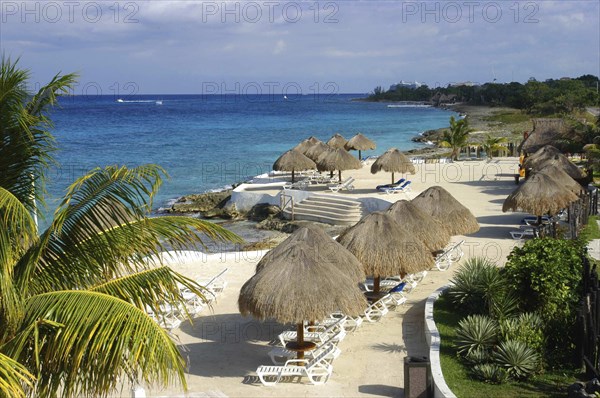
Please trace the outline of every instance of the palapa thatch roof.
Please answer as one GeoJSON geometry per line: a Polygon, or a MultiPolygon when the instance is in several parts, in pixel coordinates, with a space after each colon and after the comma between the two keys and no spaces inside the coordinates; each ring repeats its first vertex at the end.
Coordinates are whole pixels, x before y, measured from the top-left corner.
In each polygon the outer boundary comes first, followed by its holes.
{"type": "Polygon", "coordinates": [[[505,200],[502,207],[503,212],[512,211],[524,211],[539,216],[546,214],[554,215],[574,201],[578,199],[578,196],[564,186],[556,183],[552,177],[547,174],[539,172],[527,177],[524,182],[509,195],[505,200]]]}
{"type": "Polygon", "coordinates": [[[313,136],[310,136],[310,137],[304,140],[294,147],[294,149],[296,149],[302,153],[305,154],[306,151],[312,146],[317,143],[322,141],[313,136]]]}
{"type": "Polygon", "coordinates": [[[413,204],[426,213],[443,224],[451,235],[462,235],[474,233],[479,230],[479,225],[476,219],[469,209],[464,206],[442,187],[438,186],[433,186],[424,191],[412,200],[413,204]]]}
{"type": "Polygon", "coordinates": [[[371,140],[362,134],[358,133],[348,140],[344,146],[346,150],[372,150],[376,148],[376,143],[371,140]]]}
{"type": "Polygon", "coordinates": [[[553,143],[562,138],[564,131],[564,121],[559,118],[538,118],[532,120],[533,124],[533,129],[518,147],[518,150],[527,153],[533,153],[542,147],[553,143]]]}
{"type": "Polygon", "coordinates": [[[553,146],[546,145],[524,160],[524,164],[527,169],[531,169],[535,171],[543,170],[545,168],[549,166],[554,166],[557,168],[561,169],[573,179],[580,179],[585,177],[586,173],[569,160],[566,156],[553,146]]]}
{"type": "Polygon", "coordinates": [[[339,148],[344,149],[345,145],[347,141],[341,134],[337,133],[336,133],[327,141],[327,145],[335,149],[339,148]]]}
{"type": "Polygon", "coordinates": [[[395,221],[425,244],[429,250],[433,252],[443,249],[448,243],[450,239],[450,235],[445,226],[431,216],[422,211],[410,201],[404,200],[399,200],[390,207],[387,212],[395,221]]]}
{"type": "MultiPolygon", "coordinates": [[[[322,320],[333,311],[340,311],[348,315],[355,316],[363,312],[367,305],[366,301],[356,282],[323,259],[311,246],[304,242],[297,240],[285,246],[285,250],[277,250],[275,259],[271,258],[272,263],[264,267],[242,286],[238,300],[238,306],[242,315],[252,315],[261,320],[272,319],[282,323],[300,323],[306,320],[322,320]]],[[[277,247],[270,252],[276,251],[277,247]]]]}
{"type": "Polygon", "coordinates": [[[541,173],[545,174],[549,177],[556,183],[564,187],[577,195],[581,194],[585,189],[576,181],[563,170],[556,165],[547,165],[542,169],[538,171],[534,171],[534,173],[541,173]]]}
{"type": "Polygon", "coordinates": [[[382,170],[388,172],[392,172],[392,184],[394,181],[394,172],[415,174],[415,168],[411,160],[396,148],[389,148],[383,155],[379,156],[371,166],[371,173],[374,174],[382,170]]]}
{"type": "Polygon", "coordinates": [[[280,251],[288,250],[288,246],[293,245],[295,241],[302,241],[312,248],[315,252],[315,254],[323,258],[323,262],[335,267],[345,274],[357,283],[365,280],[366,276],[361,263],[357,260],[355,256],[339,243],[331,238],[321,227],[313,224],[308,224],[297,230],[289,237],[277,246],[277,250],[272,250],[267,253],[256,266],[256,274],[264,268],[278,263],[280,251]]]}
{"type": "Polygon", "coordinates": [[[345,170],[360,169],[362,166],[361,162],[343,149],[338,148],[323,152],[316,161],[318,171],[332,171],[338,170],[339,174],[340,183],[342,179],[341,172],[345,170]]]}
{"type": "Polygon", "coordinates": [[[387,213],[375,212],[364,217],[355,225],[345,230],[338,236],[337,240],[352,253],[363,265],[366,274],[376,277],[409,274],[426,270],[431,268],[433,264],[433,258],[429,249],[409,231],[403,228],[387,213]]]}
{"type": "Polygon", "coordinates": [[[321,154],[331,149],[328,145],[320,141],[319,142],[311,146],[305,153],[306,156],[316,162],[321,154]]]}
{"type": "Polygon", "coordinates": [[[295,171],[298,171],[311,169],[315,169],[316,165],[314,161],[307,157],[296,149],[291,149],[282,154],[273,164],[273,170],[282,171],[292,171],[292,182],[294,182],[294,177],[295,171]]]}

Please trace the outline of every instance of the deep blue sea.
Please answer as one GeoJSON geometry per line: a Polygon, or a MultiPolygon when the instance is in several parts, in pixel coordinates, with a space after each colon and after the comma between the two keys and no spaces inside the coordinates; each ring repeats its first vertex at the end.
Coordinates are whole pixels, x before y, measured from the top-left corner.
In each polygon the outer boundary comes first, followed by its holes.
{"type": "Polygon", "coordinates": [[[442,109],[417,107],[391,108],[385,104],[351,101],[362,95],[343,94],[322,96],[268,96],[237,95],[221,96],[191,95],[151,95],[123,97],[121,103],[115,96],[77,96],[60,98],[60,106],[52,110],[51,117],[55,125],[54,133],[59,149],[55,156],[61,166],[50,173],[48,210],[57,206],[57,201],[68,185],[93,167],[115,164],[133,166],[150,163],[158,164],[165,168],[171,177],[163,186],[155,202],[155,208],[164,207],[172,200],[182,195],[223,188],[231,184],[268,171],[279,155],[310,135],[326,141],[332,134],[339,132],[348,139],[359,131],[376,142],[377,150],[363,152],[363,156],[382,154],[390,146],[405,150],[420,146],[410,139],[423,131],[447,126],[451,112],[442,109]]]}

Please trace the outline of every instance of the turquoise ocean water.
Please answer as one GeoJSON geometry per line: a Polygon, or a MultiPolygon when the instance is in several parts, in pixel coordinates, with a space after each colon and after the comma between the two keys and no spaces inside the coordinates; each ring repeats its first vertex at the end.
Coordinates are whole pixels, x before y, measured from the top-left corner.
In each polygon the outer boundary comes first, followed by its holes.
{"type": "Polygon", "coordinates": [[[57,200],[69,184],[93,167],[115,164],[133,166],[154,162],[165,168],[171,177],[163,186],[155,202],[155,208],[163,207],[181,195],[219,189],[252,176],[270,171],[273,163],[280,154],[312,134],[323,141],[338,132],[349,138],[359,131],[376,142],[377,150],[363,152],[363,157],[380,154],[391,147],[407,150],[420,146],[410,139],[423,131],[446,126],[452,112],[434,108],[412,107],[389,107],[385,104],[351,101],[361,95],[345,95],[275,97],[266,95],[258,96],[149,95],[118,98],[113,96],[63,97],[51,115],[55,125],[54,133],[59,149],[55,155],[60,165],[52,170],[48,187],[51,198],[48,202],[50,212],[57,204],[57,200]]]}

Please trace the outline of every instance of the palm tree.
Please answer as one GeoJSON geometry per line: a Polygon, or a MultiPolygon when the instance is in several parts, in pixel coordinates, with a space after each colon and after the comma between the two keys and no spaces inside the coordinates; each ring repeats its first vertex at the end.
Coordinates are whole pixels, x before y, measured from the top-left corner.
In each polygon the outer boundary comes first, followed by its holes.
{"type": "Polygon", "coordinates": [[[438,144],[443,147],[452,148],[451,157],[453,160],[457,160],[461,149],[468,144],[468,135],[472,130],[468,126],[468,122],[466,118],[457,121],[452,115],[450,118],[450,128],[444,131],[441,139],[438,144]]]}
{"type": "Polygon", "coordinates": [[[38,234],[32,215],[36,210],[34,199],[42,200],[45,175],[54,147],[48,110],[56,101],[57,94],[66,92],[76,79],[74,75],[57,76],[34,96],[29,96],[24,88],[30,74],[2,57],[0,79],[0,396],[20,397],[33,396],[55,397],[104,396],[114,391],[124,381],[164,385],[179,383],[186,389],[184,373],[186,364],[177,346],[169,334],[146,314],[147,307],[157,312],[161,303],[182,304],[178,283],[201,295],[204,289],[196,283],[160,264],[151,264],[144,259],[166,250],[182,250],[205,244],[203,239],[239,241],[237,236],[213,224],[187,217],[148,217],[152,201],[166,174],[159,166],[149,165],[130,169],[116,166],[94,169],[70,185],[47,230],[38,234]]]}
{"type": "Polygon", "coordinates": [[[506,150],[506,146],[500,145],[508,141],[505,137],[495,137],[487,133],[485,140],[482,145],[483,150],[485,151],[488,159],[491,160],[493,157],[493,153],[502,152],[506,150]]]}

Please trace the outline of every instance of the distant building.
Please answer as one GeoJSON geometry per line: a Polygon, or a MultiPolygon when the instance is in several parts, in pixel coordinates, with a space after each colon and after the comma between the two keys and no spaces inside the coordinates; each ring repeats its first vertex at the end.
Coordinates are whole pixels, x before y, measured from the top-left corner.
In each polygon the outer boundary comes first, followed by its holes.
{"type": "Polygon", "coordinates": [[[423,84],[416,81],[412,82],[406,82],[402,80],[398,83],[394,84],[390,86],[389,91],[394,91],[398,89],[399,88],[403,88],[416,89],[422,86],[423,84]]]}
{"type": "Polygon", "coordinates": [[[464,86],[471,87],[476,86],[476,84],[470,81],[466,81],[468,82],[458,82],[450,83],[449,86],[452,87],[457,87],[464,86]]]}

